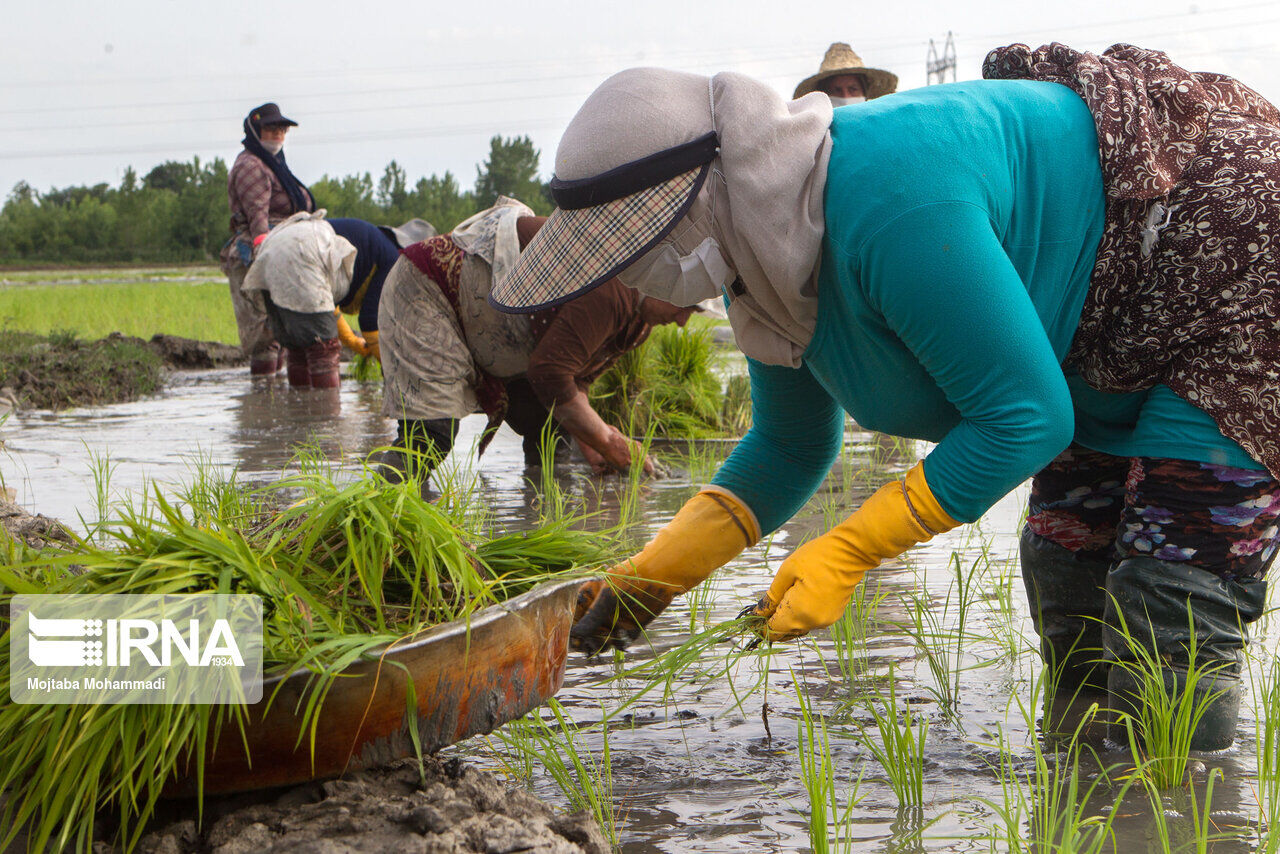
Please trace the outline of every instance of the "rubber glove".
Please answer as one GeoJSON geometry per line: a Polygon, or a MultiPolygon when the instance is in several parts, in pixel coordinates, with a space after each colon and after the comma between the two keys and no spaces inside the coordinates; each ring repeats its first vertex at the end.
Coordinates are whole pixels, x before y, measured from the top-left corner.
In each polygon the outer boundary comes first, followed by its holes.
{"type": "Polygon", "coordinates": [[[342,343],[355,353],[365,356],[370,355],[365,340],[354,333],[340,309],[335,309],[335,313],[338,336],[342,343]]]}
{"type": "Polygon", "coordinates": [[[381,363],[379,339],[379,332],[374,330],[363,333],[367,349],[367,355],[381,363]]]}
{"type": "Polygon", "coordinates": [[[667,525],[632,559],[609,570],[604,583],[587,583],[580,597],[578,612],[587,611],[571,630],[571,645],[576,649],[593,654],[612,646],[623,648],[679,594],[687,592],[728,561],[760,540],[760,527],[753,513],[728,491],[709,486],[690,499],[667,525]]]}
{"type": "Polygon", "coordinates": [[[850,595],[867,571],[883,561],[960,524],[942,510],[926,482],[922,462],[909,471],[904,480],[886,484],[864,502],[856,512],[832,530],[798,548],[782,562],[767,593],[753,613],[768,619],[760,633],[768,640],[789,640],[836,622],[843,614],[850,595]]]}

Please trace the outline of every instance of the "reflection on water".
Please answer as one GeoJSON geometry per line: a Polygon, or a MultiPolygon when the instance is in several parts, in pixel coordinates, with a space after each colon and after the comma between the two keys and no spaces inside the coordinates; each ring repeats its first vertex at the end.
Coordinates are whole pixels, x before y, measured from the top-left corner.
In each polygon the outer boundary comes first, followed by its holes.
{"type": "MultiPolygon", "coordinates": [[[[610,728],[614,795],[625,852],[788,852],[808,849],[808,804],[797,762],[798,687],[827,720],[838,789],[850,790],[861,777],[850,850],[881,852],[1005,850],[990,834],[1007,823],[1027,838],[1033,831],[1030,795],[1024,811],[1006,819],[997,742],[1007,744],[1013,768],[1031,774],[1035,726],[1026,724],[1015,697],[1026,703],[1039,668],[1025,602],[1016,568],[1016,533],[1025,492],[1019,489],[977,524],[955,530],[870,574],[866,587],[886,595],[865,629],[866,643],[843,669],[828,634],[803,643],[778,646],[768,658],[745,658],[726,677],[721,656],[709,651],[694,670],[636,701],[610,728]],[[868,698],[881,696],[891,666],[898,676],[898,695],[929,722],[923,808],[902,810],[862,740],[868,698]],[[940,687],[913,637],[913,602],[924,601],[947,630],[955,630],[954,557],[974,581],[964,643],[950,642],[959,657],[959,694],[952,717],[939,712],[940,687]]],[[[353,472],[367,453],[391,440],[394,426],[380,415],[380,389],[346,382],[337,394],[291,390],[281,381],[254,381],[240,370],[180,374],[160,398],[98,409],[23,414],[0,426],[0,474],[28,508],[67,520],[94,516],[91,457],[105,453],[116,466],[110,483],[117,493],[182,480],[197,457],[252,478],[272,477],[288,465],[299,445],[308,443],[353,472]]],[[[766,588],[778,563],[793,546],[843,518],[891,472],[908,468],[922,448],[852,431],[843,459],[803,514],[717,574],[707,595],[679,598],[652,626],[653,647],[629,650],[624,666],[667,651],[696,632],[733,617],[766,588]]],[[[522,528],[534,521],[537,493],[527,480],[519,440],[504,428],[477,467],[471,450],[485,419],[465,419],[453,459],[474,482],[499,527],[522,528]]],[[[642,484],[635,540],[641,541],[666,521],[712,472],[724,448],[712,445],[687,454],[677,447],[664,451],[674,476],[642,484]]],[[[1218,833],[1256,821],[1253,712],[1246,709],[1237,747],[1206,762],[1226,775],[1216,784],[1209,816],[1218,833]]],[[[574,654],[560,700],[578,723],[595,723],[647,685],[622,677],[614,660],[587,660],[574,654]]],[[[1125,798],[1115,825],[1117,850],[1161,851],[1156,816],[1163,815],[1175,845],[1193,828],[1186,792],[1168,793],[1158,815],[1136,787],[1125,798]]],[[[618,520],[622,483],[590,477],[584,465],[557,466],[561,486],[599,514],[592,523],[607,527],[618,520]]],[[[501,768],[499,740],[474,739],[451,750],[479,764],[501,768]]],[[[1255,850],[1238,832],[1210,847],[1217,852],[1255,850]]],[[[535,777],[533,789],[555,803],[564,799],[548,779],[535,777]]],[[[1087,752],[1081,764],[1086,789],[1099,768],[1087,752]]],[[[1118,789],[1103,789],[1093,812],[1105,812],[1118,789]]],[[[1102,764],[1126,763],[1123,753],[1102,753],[1102,764]]],[[[579,736],[593,749],[601,749],[598,731],[579,736]]],[[[1261,633],[1260,645],[1275,647],[1274,634],[1261,633]]]]}

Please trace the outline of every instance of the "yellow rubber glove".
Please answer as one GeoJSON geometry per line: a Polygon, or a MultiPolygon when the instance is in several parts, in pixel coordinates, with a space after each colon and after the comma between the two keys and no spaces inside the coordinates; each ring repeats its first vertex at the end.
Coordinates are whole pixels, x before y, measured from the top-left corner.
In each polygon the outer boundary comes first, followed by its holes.
{"type": "Polygon", "coordinates": [[[381,363],[380,353],[379,332],[375,330],[371,330],[363,333],[367,349],[367,355],[381,363]]]}
{"type": "Polygon", "coordinates": [[[585,612],[571,630],[571,645],[576,649],[593,654],[611,646],[622,648],[639,634],[641,629],[670,604],[674,597],[693,588],[718,568],[760,539],[760,527],[752,512],[732,494],[715,487],[705,488],[689,500],[666,526],[632,559],[609,570],[604,581],[585,584],[579,602],[579,613],[585,612]]]}
{"type": "Polygon", "coordinates": [[[922,462],[909,471],[904,480],[884,485],[861,505],[848,519],[825,534],[801,546],[782,562],[768,591],[754,612],[768,619],[761,632],[767,640],[789,640],[834,623],[843,615],[849,596],[868,570],[921,542],[960,525],[939,506],[926,481],[922,462]]]}
{"type": "Polygon", "coordinates": [[[365,340],[354,333],[340,309],[335,309],[336,324],[339,338],[344,345],[357,354],[367,356],[369,355],[365,340]]]}

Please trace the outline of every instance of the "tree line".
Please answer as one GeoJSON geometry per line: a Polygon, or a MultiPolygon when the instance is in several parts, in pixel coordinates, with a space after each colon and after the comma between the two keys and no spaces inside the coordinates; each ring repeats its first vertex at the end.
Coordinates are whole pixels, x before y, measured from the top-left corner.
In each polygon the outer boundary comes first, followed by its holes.
{"type": "MultiPolygon", "coordinates": [[[[195,156],[190,162],[170,161],[159,164],[140,179],[130,166],[117,188],[104,183],[38,191],[25,182],[17,183],[0,210],[0,264],[182,263],[214,261],[230,235],[226,162],[219,158],[206,162],[195,156]]],[[[426,219],[442,233],[493,202],[499,194],[517,198],[542,215],[553,208],[546,185],[538,177],[539,153],[529,137],[492,137],[488,157],[478,168],[474,187],[465,191],[452,172],[420,178],[411,186],[405,170],[393,160],[375,183],[370,172],[334,178],[326,175],[309,184],[318,208],[326,208],[330,217],[357,217],[377,224],[396,225],[415,217],[426,219]]]]}

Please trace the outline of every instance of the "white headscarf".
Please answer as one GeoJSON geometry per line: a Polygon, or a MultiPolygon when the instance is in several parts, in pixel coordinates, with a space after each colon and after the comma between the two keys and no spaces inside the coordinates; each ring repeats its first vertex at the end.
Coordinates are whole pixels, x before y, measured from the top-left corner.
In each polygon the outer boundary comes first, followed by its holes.
{"type": "Polygon", "coordinates": [[[718,239],[745,286],[745,294],[731,297],[728,312],[739,347],[749,356],[764,363],[798,367],[815,330],[817,314],[817,270],[825,228],[823,195],[831,146],[829,127],[833,113],[828,98],[818,95],[787,102],[766,85],[739,73],[721,73],[710,79],[713,121],[722,149],[712,168],[722,170],[727,205],[718,198],[712,215],[718,239]]]}
{"type": "Polygon", "coordinates": [[[829,126],[833,115],[829,99],[820,92],[789,102],[763,83],[738,73],[722,73],[711,77],[653,68],[636,68],[611,76],[591,95],[569,125],[558,147],[555,166],[557,178],[572,180],[590,177],[716,131],[720,148],[702,193],[714,193],[712,232],[743,284],[744,293],[732,294],[728,312],[738,345],[747,355],[765,363],[797,367],[815,329],[817,310],[816,275],[824,229],[823,195],[831,145],[829,126]]]}

